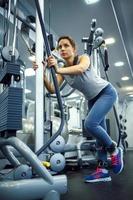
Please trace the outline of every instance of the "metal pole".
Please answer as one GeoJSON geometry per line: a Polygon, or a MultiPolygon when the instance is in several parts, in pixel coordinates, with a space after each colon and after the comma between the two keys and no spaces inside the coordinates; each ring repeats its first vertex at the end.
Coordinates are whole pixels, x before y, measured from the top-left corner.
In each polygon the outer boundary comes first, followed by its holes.
{"type": "MultiPolygon", "coordinates": [[[[44,114],[44,102],[43,97],[44,99],[43,88],[43,67],[42,63],[43,59],[43,55],[44,49],[43,50],[44,45],[44,41],[43,38],[40,24],[37,12],[36,14],[36,61],[39,67],[37,71],[36,69],[36,83],[35,102],[35,151],[39,150],[43,145],[44,144],[43,139],[43,132],[44,114]]],[[[42,15],[44,18],[44,2],[45,1],[39,0],[42,15]]]]}
{"type": "Polygon", "coordinates": [[[14,0],[14,17],[13,15],[14,23],[14,28],[13,35],[13,39],[12,50],[13,48],[12,52],[12,56],[15,56],[15,49],[16,43],[16,39],[17,27],[16,29],[17,23],[16,13],[17,9],[17,0],[14,0]]]}
{"type": "Polygon", "coordinates": [[[130,70],[132,78],[133,78],[133,72],[132,67],[128,54],[124,39],[122,33],[118,19],[115,8],[113,1],[114,0],[110,0],[110,1],[114,15],[118,29],[120,36],[123,46],[126,56],[127,60],[130,70]]]}
{"type": "Polygon", "coordinates": [[[7,44],[5,45],[9,46],[10,32],[10,22],[11,8],[11,0],[9,0],[8,5],[8,9],[7,18],[8,22],[7,33],[7,44]]]}

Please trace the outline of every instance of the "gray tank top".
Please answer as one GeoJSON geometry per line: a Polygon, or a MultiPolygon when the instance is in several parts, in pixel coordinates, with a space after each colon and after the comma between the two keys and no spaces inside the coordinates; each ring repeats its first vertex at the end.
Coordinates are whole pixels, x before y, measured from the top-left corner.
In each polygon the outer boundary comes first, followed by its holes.
{"type": "Polygon", "coordinates": [[[97,96],[103,88],[104,88],[110,83],[108,82],[100,77],[101,76],[98,76],[92,67],[88,67],[88,69],[86,71],[79,75],[64,75],[63,74],[64,78],[71,87],[76,89],[82,93],[84,93],[83,94],[87,100],[90,100],[97,96]]]}

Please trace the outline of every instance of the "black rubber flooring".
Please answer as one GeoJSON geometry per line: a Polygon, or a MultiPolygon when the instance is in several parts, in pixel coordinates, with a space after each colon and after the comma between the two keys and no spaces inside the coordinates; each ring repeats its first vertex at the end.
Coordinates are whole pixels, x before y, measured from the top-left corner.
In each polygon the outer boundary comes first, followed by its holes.
{"type": "Polygon", "coordinates": [[[124,169],[121,174],[117,175],[113,174],[113,172],[110,173],[112,178],[112,182],[107,182],[101,183],[103,182],[95,183],[84,183],[83,179],[84,175],[91,173],[93,169],[86,168],[75,171],[67,171],[66,174],[68,178],[68,191],[65,195],[61,195],[61,200],[133,200],[133,151],[128,151],[124,156],[124,160],[125,166],[124,164],[124,169]]]}

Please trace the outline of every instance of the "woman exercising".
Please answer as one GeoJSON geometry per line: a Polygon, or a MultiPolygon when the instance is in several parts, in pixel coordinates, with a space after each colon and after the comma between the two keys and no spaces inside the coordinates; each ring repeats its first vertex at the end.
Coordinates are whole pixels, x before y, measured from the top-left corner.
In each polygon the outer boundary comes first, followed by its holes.
{"type": "MultiPolygon", "coordinates": [[[[71,87],[76,89],[82,93],[88,101],[89,111],[87,115],[85,120],[84,125],[86,132],[96,138],[96,143],[98,166],[96,170],[93,174],[85,176],[85,182],[111,181],[111,177],[107,168],[107,154],[110,154],[111,160],[112,169],[114,173],[118,174],[122,171],[123,167],[123,152],[121,148],[116,146],[116,144],[111,138],[108,134],[106,130],[106,126],[105,117],[112,107],[115,102],[117,98],[117,93],[114,87],[110,83],[98,76],[93,69],[91,65],[89,56],[85,54],[78,56],[76,49],[76,45],[74,41],[71,37],[67,36],[61,36],[58,40],[58,49],[60,56],[64,59],[65,63],[63,67],[59,68],[56,60],[54,56],[49,56],[47,60],[47,66],[49,67],[54,66],[57,77],[59,87],[65,78],[66,81],[71,87]]],[[[54,93],[54,87],[48,80],[44,73],[44,83],[46,87],[50,93],[54,93]]],[[[34,63],[34,69],[38,66],[34,63]]]]}

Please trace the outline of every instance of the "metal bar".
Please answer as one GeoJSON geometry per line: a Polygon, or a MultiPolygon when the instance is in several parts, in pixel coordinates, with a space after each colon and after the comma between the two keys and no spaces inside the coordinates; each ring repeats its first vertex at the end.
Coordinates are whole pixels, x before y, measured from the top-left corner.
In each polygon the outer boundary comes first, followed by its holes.
{"type": "Polygon", "coordinates": [[[120,36],[123,46],[126,56],[127,60],[130,70],[132,78],[133,78],[133,72],[130,60],[128,54],[124,39],[122,33],[119,22],[116,12],[115,6],[114,5],[113,0],[110,0],[110,1],[114,15],[117,25],[120,36]]]}
{"type": "Polygon", "coordinates": [[[48,171],[42,164],[41,162],[37,157],[30,149],[27,145],[22,142],[22,141],[15,137],[11,137],[7,139],[1,138],[0,141],[0,146],[3,146],[8,145],[12,146],[17,150],[19,151],[22,156],[23,154],[23,156],[26,160],[30,162],[31,166],[35,169],[36,173],[50,184],[53,184],[53,178],[52,176],[48,171]]]}
{"type": "MultiPolygon", "coordinates": [[[[39,21],[37,13],[36,14],[36,52],[36,61],[40,67],[36,70],[36,74],[35,79],[36,79],[35,84],[36,84],[35,97],[35,111],[36,109],[35,116],[35,151],[37,151],[43,146],[44,142],[44,132],[43,128],[44,124],[44,98],[43,81],[43,66],[42,61],[44,58],[43,59],[44,49],[44,44],[43,37],[41,33],[41,25],[39,21]]],[[[42,13],[43,18],[44,16],[44,1],[40,0],[39,0],[40,2],[42,13]]]]}
{"type": "Polygon", "coordinates": [[[12,52],[12,56],[15,56],[15,50],[16,42],[16,38],[17,26],[16,28],[17,24],[16,12],[17,10],[17,0],[14,0],[14,17],[13,15],[14,19],[14,23],[13,34],[13,41],[12,48],[13,48],[12,52]]]}
{"type": "Polygon", "coordinates": [[[14,155],[13,152],[11,152],[8,146],[5,146],[1,148],[1,150],[3,154],[4,156],[5,154],[5,156],[14,167],[18,167],[20,164],[20,163],[14,155]]]}
{"type": "Polygon", "coordinates": [[[67,191],[67,181],[66,176],[62,175],[57,175],[59,176],[54,176],[53,179],[54,181],[52,185],[48,184],[45,180],[41,178],[27,179],[12,181],[1,181],[0,184],[0,194],[1,200],[33,200],[37,199],[44,200],[57,200],[57,193],[61,194],[65,194],[67,191]],[[54,192],[55,196],[50,194],[54,192]]]}
{"type": "Polygon", "coordinates": [[[7,24],[8,22],[7,31],[7,44],[5,45],[9,46],[10,32],[10,22],[11,8],[11,0],[9,0],[8,3],[8,10],[7,17],[8,21],[7,24]]]}

